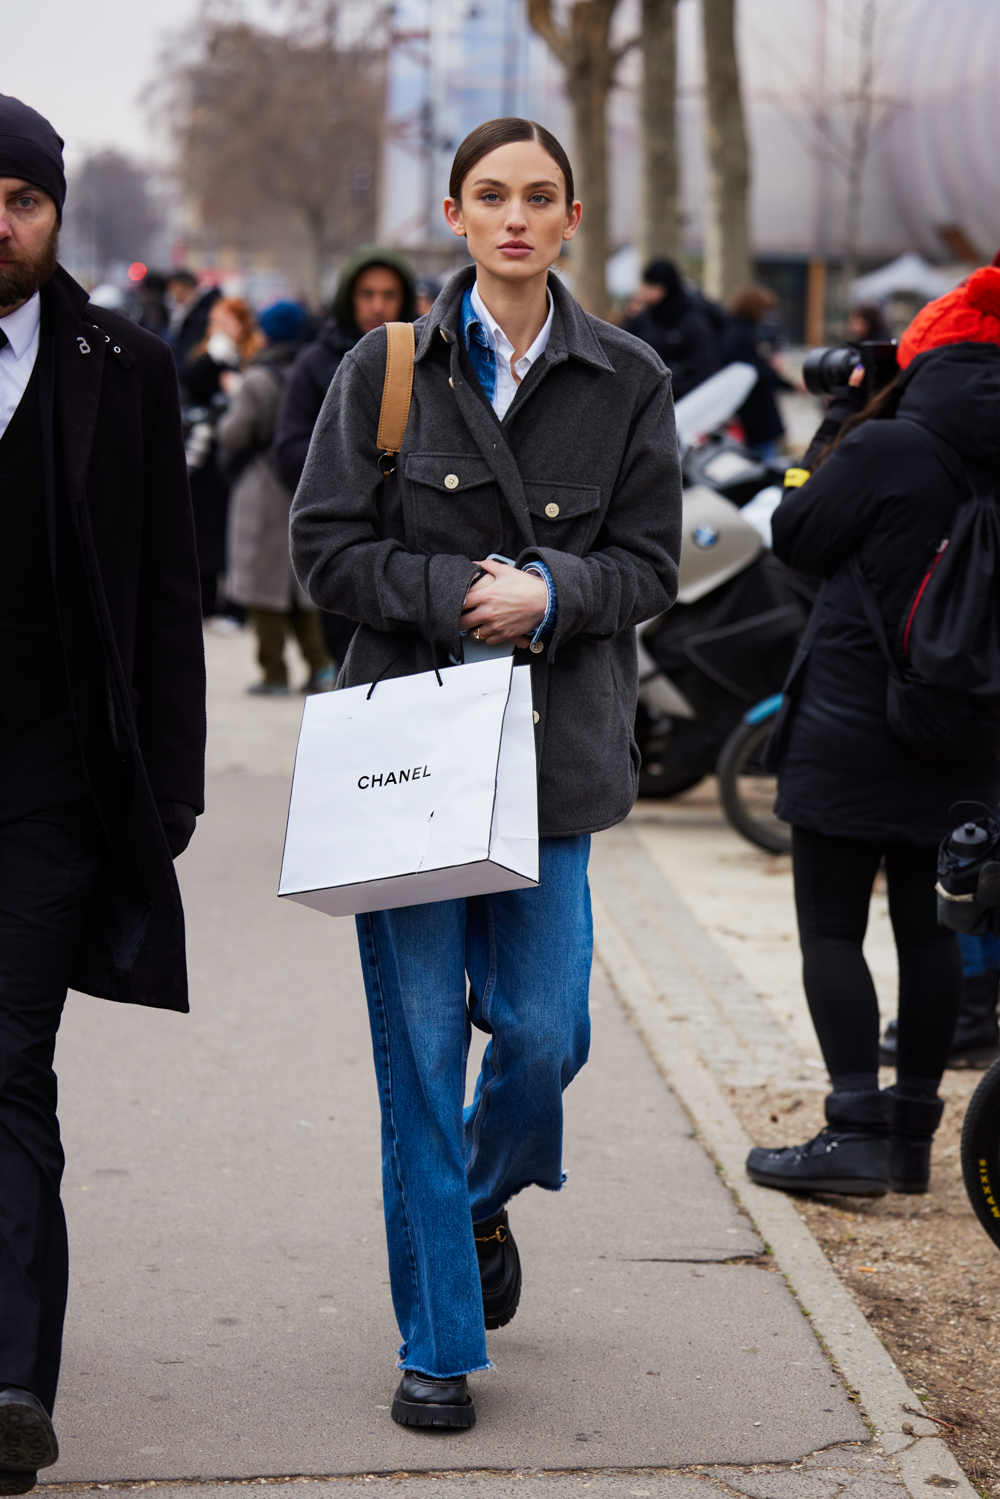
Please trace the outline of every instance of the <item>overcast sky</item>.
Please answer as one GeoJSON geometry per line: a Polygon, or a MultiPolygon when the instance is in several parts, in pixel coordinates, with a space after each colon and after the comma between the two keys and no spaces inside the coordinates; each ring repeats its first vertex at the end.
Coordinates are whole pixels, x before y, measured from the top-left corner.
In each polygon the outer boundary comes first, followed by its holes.
{"type": "MultiPolygon", "coordinates": [[[[111,145],[141,158],[164,158],[167,143],[155,133],[143,104],[143,94],[155,78],[157,58],[167,34],[185,26],[198,13],[198,0],[0,0],[3,31],[0,92],[18,97],[47,116],[66,142],[66,158],[69,168],[90,151],[111,145]]],[[[263,10],[262,0],[251,7],[263,10]]]]}

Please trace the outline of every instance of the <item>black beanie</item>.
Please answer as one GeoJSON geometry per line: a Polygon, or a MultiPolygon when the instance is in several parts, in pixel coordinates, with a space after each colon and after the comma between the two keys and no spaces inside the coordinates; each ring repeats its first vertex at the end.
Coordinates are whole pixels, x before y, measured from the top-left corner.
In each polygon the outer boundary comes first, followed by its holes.
{"type": "Polygon", "coordinates": [[[14,97],[0,94],[0,176],[20,178],[45,191],[54,199],[61,219],[66,192],[62,155],[63,141],[44,117],[14,97]]]}

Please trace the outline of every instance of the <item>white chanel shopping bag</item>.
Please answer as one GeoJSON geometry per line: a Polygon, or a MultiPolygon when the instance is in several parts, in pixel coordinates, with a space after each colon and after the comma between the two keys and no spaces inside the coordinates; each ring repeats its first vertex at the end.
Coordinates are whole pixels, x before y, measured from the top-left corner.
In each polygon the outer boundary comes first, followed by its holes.
{"type": "Polygon", "coordinates": [[[296,756],[279,890],[281,895],[331,915],[343,915],[533,886],[538,884],[537,796],[530,670],[505,658],[396,678],[307,698],[296,756]]]}

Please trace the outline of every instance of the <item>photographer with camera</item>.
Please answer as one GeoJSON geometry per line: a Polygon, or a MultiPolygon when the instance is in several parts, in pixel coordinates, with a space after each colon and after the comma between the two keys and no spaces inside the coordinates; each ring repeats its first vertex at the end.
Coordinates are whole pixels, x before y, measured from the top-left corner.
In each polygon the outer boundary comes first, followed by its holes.
{"type": "MultiPolygon", "coordinates": [[[[1000,795],[1000,767],[987,723],[983,732],[963,693],[923,688],[909,659],[921,601],[934,592],[934,571],[957,577],[947,553],[964,502],[991,491],[1000,456],[1000,270],[988,267],[921,311],[899,343],[898,373],[846,422],[809,472],[797,470],[772,522],[774,552],[788,565],[826,580],[791,669],[767,756],[780,777],[776,813],[792,825],[795,889],[807,1000],[832,1083],[826,1103],[827,1128],[803,1146],[751,1150],[746,1169],[755,1182],[777,1188],[869,1195],[927,1190],[932,1138],[944,1109],[936,1091],[949,1053],[961,992],[961,964],[955,935],[936,924],[936,846],[953,828],[955,802],[974,800],[995,806],[1000,795]],[[878,1087],[879,1016],[876,994],[862,951],[872,884],[884,856],[899,965],[898,1082],[884,1093],[878,1087]],[[903,710],[933,702],[937,745],[921,744],[903,710]]],[[[869,395],[889,371],[892,347],[874,344],[861,349],[869,395]]],[[[842,387],[860,361],[857,350],[823,351],[821,360],[843,364],[826,386],[842,387]]],[[[962,625],[960,597],[944,600],[962,625]]],[[[1000,680],[1000,659],[986,666],[1000,680]]]]}

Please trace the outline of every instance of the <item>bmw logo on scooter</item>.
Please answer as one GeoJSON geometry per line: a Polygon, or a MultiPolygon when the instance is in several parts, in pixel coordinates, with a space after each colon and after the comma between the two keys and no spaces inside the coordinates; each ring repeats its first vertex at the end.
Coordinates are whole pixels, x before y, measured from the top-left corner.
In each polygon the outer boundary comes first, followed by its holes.
{"type": "Polygon", "coordinates": [[[707,550],[714,546],[719,538],[719,528],[712,523],[702,523],[693,531],[693,540],[698,547],[707,550]]]}

